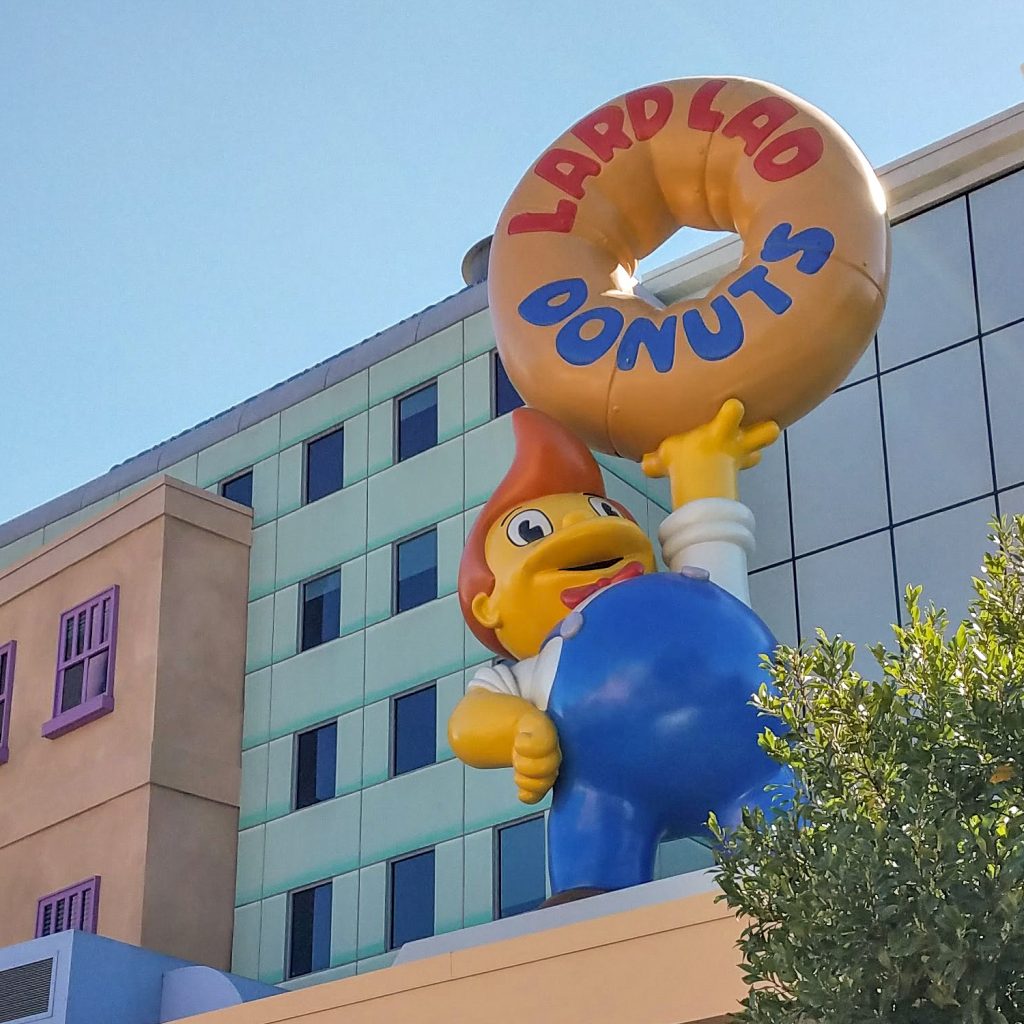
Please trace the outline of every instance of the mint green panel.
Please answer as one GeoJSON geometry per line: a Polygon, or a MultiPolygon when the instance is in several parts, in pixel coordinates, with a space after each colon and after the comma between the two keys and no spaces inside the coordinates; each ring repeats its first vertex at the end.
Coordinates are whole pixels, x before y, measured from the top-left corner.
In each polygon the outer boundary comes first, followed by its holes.
{"type": "Polygon", "coordinates": [[[234,913],[234,922],[232,944],[231,972],[247,978],[257,978],[259,971],[259,957],[261,918],[261,904],[257,902],[236,909],[234,913]]]}
{"type": "Polygon", "coordinates": [[[464,542],[468,537],[470,532],[477,518],[484,506],[483,503],[472,507],[466,510],[463,517],[464,533],[464,542]]]}
{"type": "Polygon", "coordinates": [[[359,882],[358,872],[354,871],[333,879],[332,898],[332,920],[331,965],[336,966],[350,963],[357,958],[359,882]]]}
{"type": "Polygon", "coordinates": [[[269,596],[248,603],[247,618],[246,672],[252,672],[269,665],[271,658],[274,623],[274,596],[269,596]]]}
{"type": "Polygon", "coordinates": [[[393,397],[458,365],[463,361],[463,334],[462,321],[434,335],[419,341],[414,345],[369,367],[369,400],[372,405],[393,397]]]}
{"type": "Polygon", "coordinates": [[[648,479],[647,488],[648,497],[658,505],[664,512],[668,512],[672,511],[670,484],[668,478],[658,478],[654,479],[648,479]]]}
{"type": "Polygon", "coordinates": [[[340,717],[338,721],[338,746],[336,762],[336,793],[341,794],[352,792],[360,788],[362,784],[363,711],[359,710],[340,717]]]}
{"type": "Polygon", "coordinates": [[[360,795],[352,794],[308,807],[266,824],[266,848],[264,872],[264,896],[286,891],[352,870],[357,866],[359,837],[360,795]]]}
{"type": "Polygon", "coordinates": [[[607,495],[625,506],[635,518],[640,528],[647,532],[647,499],[642,491],[638,492],[631,486],[609,472],[605,477],[607,495]]]}
{"type": "Polygon", "coordinates": [[[465,434],[465,507],[471,507],[486,502],[502,479],[510,466],[514,451],[511,416],[504,416],[465,434]]]}
{"type": "Polygon", "coordinates": [[[356,558],[341,567],[342,598],[341,607],[341,630],[342,634],[361,629],[366,625],[366,567],[365,558],[356,558]]]}
{"type": "Polygon", "coordinates": [[[372,475],[381,471],[392,465],[394,458],[394,405],[391,400],[371,407],[368,414],[368,429],[367,474],[372,475]]]}
{"type": "Polygon", "coordinates": [[[276,545],[277,525],[275,521],[253,530],[250,555],[249,598],[254,600],[272,593],[275,588],[276,562],[276,545]]]}
{"type": "Polygon", "coordinates": [[[360,706],[363,695],[363,633],[356,633],[318,646],[274,666],[271,700],[271,735],[277,737],[323,721],[360,706]]]}
{"type": "Polygon", "coordinates": [[[463,924],[463,840],[459,838],[438,845],[435,849],[435,934],[441,934],[461,928],[463,924]]]}
{"type": "Polygon", "coordinates": [[[630,460],[595,452],[595,457],[601,467],[606,480],[611,474],[633,487],[638,493],[645,497],[647,496],[647,478],[639,464],[630,460]]]}
{"type": "Polygon", "coordinates": [[[357,962],[357,974],[361,975],[393,966],[399,950],[393,950],[380,955],[362,959],[357,962]]]}
{"type": "Polygon", "coordinates": [[[357,972],[357,965],[355,961],[347,964],[287,980],[280,983],[280,987],[289,991],[294,991],[348,978],[354,976],[357,972]]]}
{"type": "Polygon", "coordinates": [[[345,422],[344,447],[344,485],[349,486],[366,477],[368,464],[368,415],[363,412],[345,422]]]}
{"type": "Polygon", "coordinates": [[[467,627],[463,624],[464,642],[464,664],[476,664],[480,662],[489,661],[495,657],[495,652],[484,646],[467,627]]]}
{"type": "Polygon", "coordinates": [[[383,862],[360,870],[359,879],[358,941],[357,954],[360,959],[382,953],[386,948],[385,915],[387,867],[383,862]]]}
{"type": "Polygon", "coordinates": [[[261,897],[263,885],[263,868],[266,825],[260,825],[239,833],[237,853],[236,906],[252,903],[261,897]]]}
{"type": "Polygon", "coordinates": [[[392,607],[392,557],[393,549],[391,545],[385,545],[370,552],[366,557],[366,601],[365,616],[367,625],[372,625],[390,616],[392,607]]]}
{"type": "Polygon", "coordinates": [[[105,509],[115,504],[117,500],[116,495],[111,495],[43,527],[43,543],[48,543],[62,536],[93,518],[105,509]]]}
{"type": "Polygon", "coordinates": [[[195,486],[197,485],[198,463],[198,452],[177,463],[165,469],[161,470],[161,472],[173,478],[195,486]]]}
{"type": "Polygon", "coordinates": [[[465,687],[463,673],[459,672],[439,679],[437,683],[437,743],[436,754],[438,761],[445,760],[454,756],[448,741],[447,732],[447,724],[451,714],[455,707],[464,695],[465,687]]]}
{"type": "Polygon", "coordinates": [[[262,823],[266,816],[268,767],[268,747],[263,745],[241,753],[241,777],[239,819],[239,828],[243,830],[262,823]]]}
{"type": "Polygon", "coordinates": [[[330,495],[289,514],[278,521],[278,586],[285,586],[307,578],[346,562],[364,551],[366,534],[366,485],[365,481],[330,495]]]}
{"type": "Polygon", "coordinates": [[[298,642],[298,614],[299,586],[292,586],[277,592],[274,596],[274,615],[272,656],[275,662],[289,658],[296,654],[298,642]]]}
{"type": "Polygon", "coordinates": [[[270,743],[268,747],[268,772],[266,806],[266,815],[268,820],[281,817],[292,811],[293,736],[289,734],[270,743]]]}
{"type": "Polygon", "coordinates": [[[550,805],[550,793],[538,804],[529,806],[519,802],[511,768],[493,769],[476,769],[467,767],[465,773],[465,830],[471,831],[518,818],[527,813],[547,809],[550,805]]]}
{"type": "Polygon", "coordinates": [[[278,493],[279,485],[278,474],[279,458],[276,454],[258,463],[253,468],[253,495],[254,525],[259,526],[275,519],[278,514],[278,493]]]}
{"type": "Polygon", "coordinates": [[[420,683],[436,679],[462,667],[464,654],[463,633],[465,629],[457,597],[453,595],[420,606],[366,629],[366,701],[377,700],[420,683]]]}
{"type": "Polygon", "coordinates": [[[285,951],[287,926],[288,898],[285,894],[263,901],[262,906],[259,975],[259,980],[273,985],[279,982],[284,978],[285,951]]]}
{"type": "Polygon", "coordinates": [[[438,441],[443,442],[463,432],[463,369],[461,364],[438,377],[438,441]]]}
{"type": "Polygon", "coordinates": [[[443,596],[454,593],[457,588],[458,570],[464,546],[464,535],[463,516],[459,514],[437,524],[437,571],[438,595],[443,596]]]}
{"type": "Polygon", "coordinates": [[[405,774],[363,791],[362,833],[360,843],[360,858],[363,865],[389,858],[443,841],[460,833],[462,825],[462,807],[463,767],[460,761],[451,760],[405,774]]]}
{"type": "Polygon", "coordinates": [[[712,867],[714,863],[714,856],[707,846],[689,839],[681,839],[660,844],[658,849],[655,878],[663,878],[712,867]]]}
{"type": "Polygon", "coordinates": [[[39,529],[0,548],[0,569],[13,564],[43,545],[43,529],[39,529]]]}
{"type": "Polygon", "coordinates": [[[463,443],[461,437],[423,452],[372,477],[369,482],[369,494],[367,547],[372,548],[418,531],[462,511],[463,505],[463,443]]]}
{"type": "Polygon", "coordinates": [[[495,336],[489,310],[485,309],[467,318],[463,321],[465,339],[464,343],[465,357],[467,361],[495,347],[495,336]]]}
{"type": "Polygon", "coordinates": [[[464,926],[469,927],[491,921],[493,917],[493,832],[489,829],[465,835],[463,843],[464,863],[464,897],[463,906],[464,926]]]}
{"type": "Polygon", "coordinates": [[[488,422],[492,415],[492,361],[493,357],[489,354],[484,354],[468,361],[464,367],[464,429],[469,430],[488,422]]]}
{"type": "Polygon", "coordinates": [[[386,781],[389,772],[390,734],[390,700],[384,700],[365,706],[363,713],[363,786],[367,787],[386,781]]]}
{"type": "Polygon", "coordinates": [[[251,466],[277,452],[280,446],[280,416],[276,414],[199,452],[197,475],[198,486],[205,487],[251,466]]]}
{"type": "Polygon", "coordinates": [[[265,668],[246,676],[244,694],[243,733],[243,748],[246,749],[268,741],[270,730],[270,712],[271,668],[265,668]]]}
{"type": "Polygon", "coordinates": [[[363,370],[312,396],[297,403],[281,412],[281,445],[284,447],[320,434],[365,410],[367,405],[368,372],[363,370]]]}
{"type": "Polygon", "coordinates": [[[278,493],[278,515],[282,517],[300,508],[302,504],[302,496],[305,446],[300,444],[287,448],[281,452],[278,460],[279,468],[278,493]]]}

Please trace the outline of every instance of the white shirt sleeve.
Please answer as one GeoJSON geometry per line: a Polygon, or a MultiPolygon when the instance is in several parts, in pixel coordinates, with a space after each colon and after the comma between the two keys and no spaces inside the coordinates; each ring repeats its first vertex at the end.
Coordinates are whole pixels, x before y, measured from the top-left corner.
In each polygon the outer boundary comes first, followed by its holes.
{"type": "Polygon", "coordinates": [[[740,502],[722,498],[706,498],[689,502],[673,512],[662,522],[659,532],[665,562],[673,572],[679,572],[686,566],[692,566],[709,571],[711,580],[749,606],[750,602],[747,574],[747,561],[754,549],[754,517],[750,510],[740,502]]]}
{"type": "Polygon", "coordinates": [[[562,638],[556,636],[547,642],[537,656],[524,659],[518,662],[500,662],[496,665],[479,667],[466,689],[480,688],[494,692],[523,698],[541,710],[546,710],[562,646],[562,638]]]}

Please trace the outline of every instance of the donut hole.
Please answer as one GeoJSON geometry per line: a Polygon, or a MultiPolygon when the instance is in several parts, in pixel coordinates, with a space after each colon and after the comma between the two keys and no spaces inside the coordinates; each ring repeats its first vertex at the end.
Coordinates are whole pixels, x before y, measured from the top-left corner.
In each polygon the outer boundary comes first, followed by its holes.
{"type": "Polygon", "coordinates": [[[651,253],[640,261],[637,275],[642,282],[654,271],[684,257],[728,239],[738,237],[731,232],[705,230],[684,226],[673,234],[651,253]]]}

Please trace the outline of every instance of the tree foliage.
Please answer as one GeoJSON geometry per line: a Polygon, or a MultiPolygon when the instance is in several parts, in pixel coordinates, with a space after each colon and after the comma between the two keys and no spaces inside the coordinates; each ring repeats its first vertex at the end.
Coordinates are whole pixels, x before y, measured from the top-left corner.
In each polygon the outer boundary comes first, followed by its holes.
{"type": "Polygon", "coordinates": [[[966,622],[950,631],[944,612],[920,607],[920,589],[908,589],[906,626],[894,627],[895,651],[874,648],[881,681],[866,680],[853,669],[854,646],[820,632],[812,645],[779,649],[771,667],[773,688],[762,687],[754,702],[772,721],[760,741],[769,754],[792,771],[793,788],[776,794],[776,815],[769,820],[759,811],[745,813],[743,824],[725,835],[712,820],[719,843],[721,898],[750,920],[740,940],[750,992],[738,1020],[755,1024],[864,1024],[870,1022],[1022,1024],[1024,1018],[1024,527],[1023,517],[996,526],[996,550],[986,558],[966,622]]]}

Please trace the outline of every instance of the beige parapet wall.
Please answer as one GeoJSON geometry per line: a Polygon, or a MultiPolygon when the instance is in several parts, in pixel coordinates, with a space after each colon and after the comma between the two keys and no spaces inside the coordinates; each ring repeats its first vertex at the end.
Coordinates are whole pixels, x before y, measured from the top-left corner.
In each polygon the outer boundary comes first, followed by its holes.
{"type": "Polygon", "coordinates": [[[453,952],[191,1018],[190,1024],[519,1024],[542,1022],[569,1024],[725,1024],[745,994],[736,946],[741,927],[734,915],[710,893],[694,895],[453,952]]]}
{"type": "Polygon", "coordinates": [[[0,771],[0,947],[33,938],[37,898],[95,875],[101,876],[98,933],[221,968],[229,967],[240,781],[240,748],[251,514],[235,504],[167,477],[161,477],[0,573],[0,642],[17,641],[10,728],[10,758],[0,771]],[[52,714],[60,614],[114,585],[120,587],[112,712],[50,740],[40,734],[52,714]]]}

